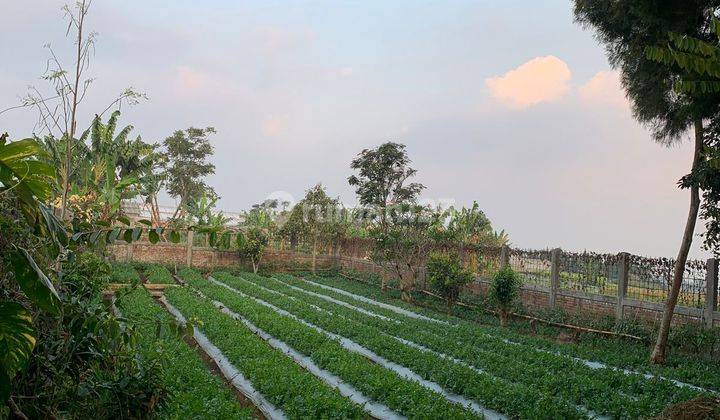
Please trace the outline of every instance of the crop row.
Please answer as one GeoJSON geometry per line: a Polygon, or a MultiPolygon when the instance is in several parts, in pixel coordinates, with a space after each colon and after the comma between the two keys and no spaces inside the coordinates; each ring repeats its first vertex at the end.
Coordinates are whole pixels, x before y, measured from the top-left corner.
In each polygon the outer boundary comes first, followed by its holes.
{"type": "MultiPolygon", "coordinates": [[[[376,334],[388,334],[413,342],[440,353],[444,353],[485,371],[494,376],[513,382],[518,382],[552,395],[554,393],[573,403],[582,405],[593,411],[620,416],[640,415],[658,411],[671,401],[688,399],[698,393],[688,389],[679,389],[668,381],[650,381],[640,375],[629,375],[610,369],[592,369],[580,362],[545,352],[529,352],[522,347],[486,337],[483,343],[476,340],[474,345],[468,345],[449,328],[428,332],[433,328],[443,327],[430,322],[422,323],[415,320],[398,323],[367,315],[294,290],[286,285],[250,275],[244,276],[257,284],[279,291],[374,329],[376,334]],[[634,394],[638,397],[628,397],[634,394]]],[[[242,287],[242,282],[234,281],[232,285],[242,287]]]]}
{"type": "Polygon", "coordinates": [[[130,264],[124,263],[120,263],[112,265],[111,280],[113,283],[136,284],[140,282],[140,278],[138,273],[136,269],[130,264]]]}
{"type": "Polygon", "coordinates": [[[194,323],[200,325],[200,329],[225,356],[253,385],[255,389],[290,418],[361,418],[365,416],[360,406],[354,404],[340,394],[338,390],[330,387],[316,377],[301,368],[281,352],[276,350],[237,321],[221,312],[208,301],[187,288],[173,288],[165,291],[165,295],[169,302],[194,323]]]}
{"type": "Polygon", "coordinates": [[[223,287],[208,282],[191,270],[184,270],[180,275],[192,287],[196,288],[208,297],[219,301],[274,337],[284,342],[298,352],[311,358],[319,367],[336,375],[366,396],[408,417],[457,418],[469,418],[476,417],[473,412],[447,401],[443,396],[374,363],[359,354],[348,351],[337,341],[318,331],[289,317],[280,315],[272,309],[236,294],[223,287]]]}
{"type": "MultiPolygon", "coordinates": [[[[629,368],[646,373],[663,376],[710,389],[720,391],[720,368],[709,366],[706,360],[672,352],[666,365],[648,364],[649,350],[645,345],[625,341],[594,337],[585,337],[581,342],[571,345],[561,344],[543,337],[519,334],[511,329],[482,324],[482,328],[496,336],[526,345],[533,348],[564,354],[570,357],[597,360],[608,365],[623,369],[629,368]]],[[[400,300],[398,292],[391,290],[385,293],[376,288],[362,283],[341,278],[312,277],[312,281],[340,289],[381,302],[419,313],[459,324],[458,327],[464,330],[474,330],[478,327],[477,323],[459,320],[443,313],[412,305],[400,300]]],[[[433,306],[444,310],[444,303],[441,304],[424,295],[419,295],[415,297],[421,299],[423,304],[433,306]]]]}
{"type": "Polygon", "coordinates": [[[159,284],[173,284],[174,280],[169,270],[165,267],[161,265],[150,265],[145,268],[144,272],[146,279],[148,283],[159,284]]]}
{"type": "Polygon", "coordinates": [[[392,311],[353,298],[340,293],[325,289],[289,276],[284,276],[282,280],[296,287],[315,293],[323,292],[332,298],[355,305],[363,310],[371,310],[384,316],[402,319],[407,326],[420,328],[433,334],[452,339],[474,347],[496,351],[501,348],[512,354],[514,360],[521,358],[529,364],[542,362],[545,366],[553,361],[562,372],[566,374],[568,364],[576,368],[578,374],[585,370],[585,374],[608,383],[619,383],[624,386],[620,392],[643,394],[643,398],[657,400],[644,402],[645,407],[662,405],[668,396],[683,399],[697,396],[699,392],[688,387],[683,387],[678,391],[677,386],[669,380],[650,380],[641,374],[626,374],[622,369],[606,368],[602,365],[573,358],[559,353],[553,350],[536,347],[526,341],[500,334],[466,321],[458,320],[452,328],[399,315],[392,311]]]}
{"type": "Polygon", "coordinates": [[[172,318],[164,309],[157,305],[143,288],[138,288],[123,297],[117,302],[123,314],[134,326],[140,335],[138,342],[142,354],[148,360],[163,363],[162,383],[167,393],[156,412],[157,417],[170,419],[183,418],[194,419],[209,418],[248,419],[252,418],[253,410],[241,406],[233,394],[223,381],[209,370],[198,353],[184,342],[181,337],[163,326],[170,325],[172,318]]]}
{"type": "Polygon", "coordinates": [[[358,322],[348,317],[341,317],[318,310],[298,299],[293,299],[264,291],[257,286],[221,272],[218,279],[244,292],[258,297],[328,331],[350,339],[391,361],[408,368],[427,380],[435,382],[444,388],[478,402],[489,408],[511,415],[526,418],[582,418],[585,414],[572,404],[554,397],[552,393],[540,392],[530,387],[499,379],[463,364],[456,363],[433,352],[424,351],[387,337],[377,329],[358,322]]]}

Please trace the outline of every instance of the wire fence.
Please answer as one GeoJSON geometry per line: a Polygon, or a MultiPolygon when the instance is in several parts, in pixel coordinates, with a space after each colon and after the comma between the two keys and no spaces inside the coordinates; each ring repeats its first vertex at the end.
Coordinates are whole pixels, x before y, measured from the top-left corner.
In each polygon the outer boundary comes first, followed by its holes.
{"type": "Polygon", "coordinates": [[[563,252],[560,257],[559,282],[559,289],[576,291],[601,295],[617,296],[618,292],[619,266],[619,260],[617,255],[588,253],[588,252],[579,253],[563,252]]]}
{"type": "Polygon", "coordinates": [[[520,275],[523,284],[532,284],[542,286],[550,287],[551,283],[551,270],[552,266],[551,251],[546,250],[509,249],[509,266],[520,275]]]}

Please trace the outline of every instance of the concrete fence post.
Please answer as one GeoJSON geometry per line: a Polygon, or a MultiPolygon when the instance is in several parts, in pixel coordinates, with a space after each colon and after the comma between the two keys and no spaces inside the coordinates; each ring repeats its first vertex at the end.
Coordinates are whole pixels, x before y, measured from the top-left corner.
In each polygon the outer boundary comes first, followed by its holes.
{"type": "Polygon", "coordinates": [[[627,291],[629,274],[629,253],[623,252],[618,254],[618,270],[617,293],[616,320],[621,321],[624,316],[624,303],[627,291]]]}
{"type": "Polygon", "coordinates": [[[556,309],[557,293],[559,289],[560,279],[560,263],[562,251],[560,248],[556,248],[551,251],[551,271],[550,288],[549,305],[551,309],[556,309]]]}
{"type": "Polygon", "coordinates": [[[706,299],[705,312],[704,316],[706,325],[709,329],[713,327],[713,323],[714,313],[717,309],[718,279],[718,260],[714,258],[707,259],[706,276],[706,299]]]}
{"type": "Polygon", "coordinates": [[[510,262],[510,251],[509,246],[505,245],[501,247],[500,256],[500,264],[501,268],[503,268],[509,266],[510,262]]]}
{"type": "Polygon", "coordinates": [[[191,268],[192,264],[193,245],[194,241],[194,231],[190,230],[187,233],[186,254],[186,265],[191,268]]]}
{"type": "Polygon", "coordinates": [[[134,252],[134,242],[131,242],[127,244],[126,253],[126,261],[129,262],[133,262],[134,258],[133,254],[134,252]]]}

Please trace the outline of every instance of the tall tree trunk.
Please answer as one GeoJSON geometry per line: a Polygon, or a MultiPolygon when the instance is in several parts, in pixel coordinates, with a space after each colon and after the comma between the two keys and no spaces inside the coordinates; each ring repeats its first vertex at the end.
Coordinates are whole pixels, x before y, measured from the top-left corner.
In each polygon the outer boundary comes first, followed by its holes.
{"type": "MultiPolygon", "coordinates": [[[[684,232],[677,258],[674,265],[672,286],[665,305],[662,321],[655,346],[650,359],[651,363],[660,364],[665,363],[668,337],[671,323],[681,287],[686,263],[694,232],[700,204],[699,191],[698,187],[694,185],[690,187],[690,204],[688,216],[684,232]]],[[[693,162],[691,172],[694,173],[700,163],[702,153],[703,141],[703,126],[701,120],[696,120],[694,125],[695,133],[695,142],[693,162]]]]}

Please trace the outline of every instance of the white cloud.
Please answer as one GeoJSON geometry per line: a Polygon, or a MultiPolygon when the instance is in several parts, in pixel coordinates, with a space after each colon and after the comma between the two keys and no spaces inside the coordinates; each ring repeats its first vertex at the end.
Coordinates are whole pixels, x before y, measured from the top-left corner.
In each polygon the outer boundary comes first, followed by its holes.
{"type": "Polygon", "coordinates": [[[486,79],[485,82],[493,97],[500,102],[512,108],[520,109],[540,103],[556,101],[564,96],[570,88],[571,71],[565,62],[554,56],[537,57],[502,75],[486,79]]]}
{"type": "Polygon", "coordinates": [[[618,71],[606,71],[598,72],[589,80],[579,88],[579,94],[582,101],[592,105],[596,105],[616,107],[626,109],[629,107],[629,102],[621,85],[618,71]]]}

